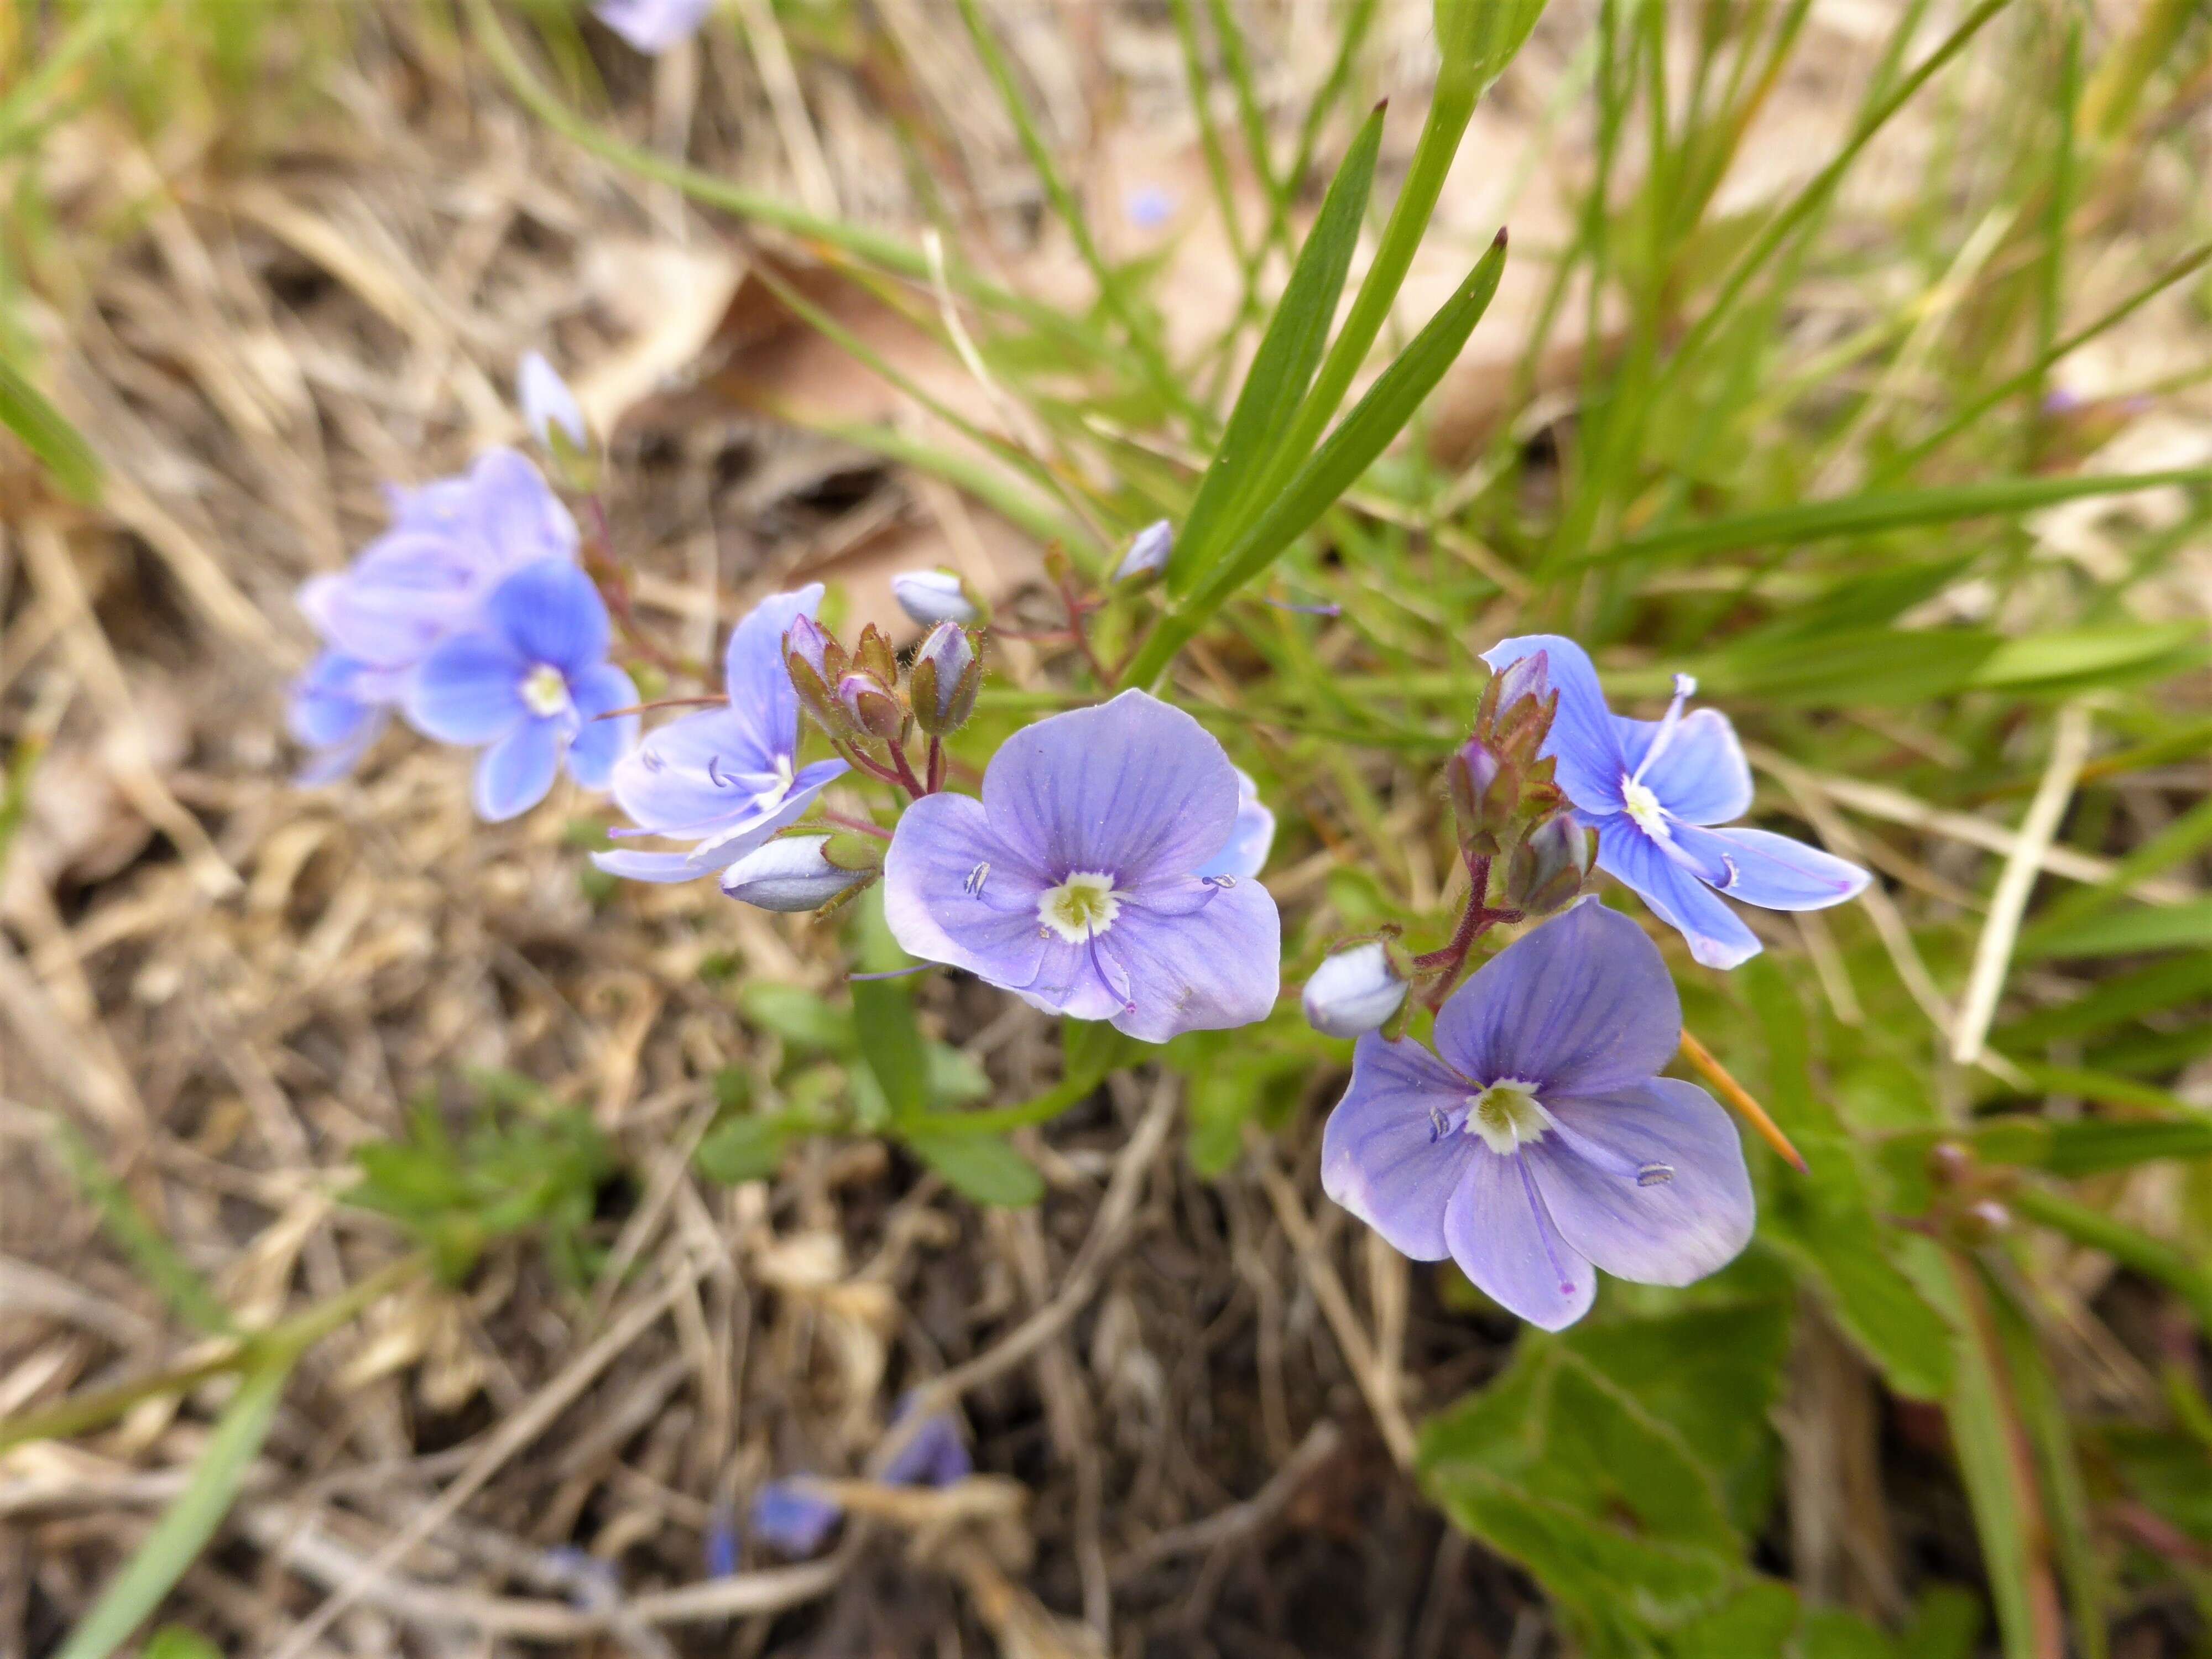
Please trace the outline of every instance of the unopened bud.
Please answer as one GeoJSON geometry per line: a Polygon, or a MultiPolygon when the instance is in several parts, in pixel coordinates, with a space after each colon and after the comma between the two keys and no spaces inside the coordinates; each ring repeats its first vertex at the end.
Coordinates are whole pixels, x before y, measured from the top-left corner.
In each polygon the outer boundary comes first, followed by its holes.
{"type": "Polygon", "coordinates": [[[1164,570],[1172,552],[1174,541],[1172,526],[1167,520],[1161,520],[1138,532],[1114,573],[1113,580],[1119,582],[1152,576],[1164,570]]]}
{"type": "Polygon", "coordinates": [[[542,354],[532,349],[521,358],[517,371],[517,396],[526,430],[550,459],[562,482],[573,489],[587,491],[595,486],[597,466],[589,429],[580,406],[573,392],[542,354]]]}
{"type": "Polygon", "coordinates": [[[1568,815],[1562,813],[1541,822],[1515,846],[1508,862],[1504,894],[1506,902],[1528,918],[1547,915],[1566,905],[1580,893],[1590,865],[1591,851],[1589,835],[1568,815]]]}
{"type": "Polygon", "coordinates": [[[848,870],[831,862],[824,853],[832,837],[811,834],[772,839],[728,867],[721,876],[721,889],[729,896],[764,910],[792,914],[816,910],[871,877],[866,870],[848,870]]]}
{"type": "Polygon", "coordinates": [[[1943,1185],[1954,1187],[1964,1183],[1973,1172],[1975,1159],[1972,1149],[1960,1141],[1948,1139],[1938,1142],[1930,1148],[1929,1155],[1929,1171],[1934,1179],[1943,1185]]]}
{"type": "Polygon", "coordinates": [[[1473,731],[1504,750],[1532,758],[1549,732],[1557,705],[1557,694],[1549,683],[1547,653],[1539,651],[1513,662],[1494,674],[1479,698],[1473,731]]]}
{"type": "Polygon", "coordinates": [[[954,732],[965,723],[973,708],[982,668],[975,641],[966,630],[949,621],[936,624],[918,650],[910,673],[911,701],[915,719],[923,732],[935,738],[954,732]]]}
{"type": "Polygon", "coordinates": [[[981,611],[958,576],[942,568],[902,573],[891,578],[890,586],[894,598],[905,615],[917,625],[926,628],[945,623],[965,624],[977,620],[981,611]]]}
{"type": "Polygon", "coordinates": [[[853,727],[886,744],[896,743],[903,735],[906,715],[897,698],[882,679],[864,669],[854,668],[840,678],[835,690],[836,704],[853,727]]]}
{"type": "Polygon", "coordinates": [[[1495,856],[1510,842],[1511,828],[1520,804],[1519,773],[1480,738],[1469,738],[1446,763],[1445,783],[1462,848],[1473,856],[1495,856]]]}
{"type": "Polygon", "coordinates": [[[843,736],[848,728],[833,691],[844,672],[848,662],[843,649],[811,616],[796,616],[782,640],[786,668],[802,706],[833,736],[843,736]]]}
{"type": "Polygon", "coordinates": [[[1958,1216],[1956,1231],[1961,1242],[1971,1245],[1988,1243],[2008,1231],[2012,1224],[2012,1215],[2008,1206],[1997,1199],[1984,1197],[1966,1206],[1958,1216]]]}
{"type": "Polygon", "coordinates": [[[1399,973],[1384,943],[1375,939],[1336,952],[1325,958],[1306,981],[1302,998],[1303,1010],[1310,1024],[1327,1036],[1349,1038],[1379,1028],[1396,1012],[1407,996],[1407,982],[1399,973]]]}
{"type": "Polygon", "coordinates": [[[887,637],[872,623],[864,628],[852,657],[852,667],[875,678],[886,686],[896,684],[900,678],[895,653],[887,637]]]}

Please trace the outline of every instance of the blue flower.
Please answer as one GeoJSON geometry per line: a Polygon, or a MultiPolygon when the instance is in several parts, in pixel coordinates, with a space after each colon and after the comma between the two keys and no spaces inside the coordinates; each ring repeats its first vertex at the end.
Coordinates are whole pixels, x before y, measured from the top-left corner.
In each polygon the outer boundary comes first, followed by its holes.
{"type": "Polygon", "coordinates": [[[688,852],[622,850],[592,855],[598,867],[621,877],[659,883],[684,882],[726,870],[805,813],[824,787],[849,769],[842,759],[798,765],[801,708],[783,657],[783,639],[800,617],[812,617],[825,590],[818,584],[765,599],[733,629],[725,655],[727,706],[685,716],[651,733],[615,768],[611,785],[614,799],[635,824],[617,836],[653,836],[693,842],[688,852]]]}
{"type": "MultiPolygon", "coordinates": [[[[817,1553],[844,1515],[844,1506],[804,1479],[769,1481],[757,1494],[748,1518],[750,1538],[793,1559],[817,1553]]],[[[939,1413],[922,1420],[877,1479],[883,1486],[945,1487],[968,1478],[973,1462],[955,1420],[948,1414],[939,1413]]],[[[902,1401],[893,1422],[904,1419],[908,1403],[902,1401]]]]}
{"type": "Polygon", "coordinates": [[[1140,1040],[1161,1043],[1187,1030],[1234,1029],[1267,1017],[1279,990],[1279,918],[1273,898],[1255,879],[1199,874],[1227,852],[1240,815],[1237,775],[1221,746],[1190,714],[1133,690],[1103,705],[1054,716],[1018,732],[1000,747],[985,771],[981,798],[936,793],[911,804],[899,820],[884,864],[885,916],[894,937],[909,954],[963,969],[1046,1011],[1103,1021],[1140,1040]]]}
{"type": "Polygon", "coordinates": [[[1194,872],[1201,878],[1225,877],[1240,879],[1257,878],[1270,853],[1276,827],[1275,814],[1260,799],[1256,781],[1240,768],[1233,768],[1238,786],[1238,805],[1229,838],[1218,853],[1194,872]]]}
{"type": "Polygon", "coordinates": [[[419,665],[442,641],[478,626],[487,598],[504,578],[529,563],[574,557],[578,540],[574,522],[532,464],[512,448],[489,451],[465,474],[413,489],[391,489],[392,527],[365,546],[346,571],[313,578],[301,588],[298,602],[327,647],[294,687],[288,720],[294,736],[315,752],[301,774],[302,782],[326,782],[350,769],[382,728],[386,712],[404,703],[419,665]]]}
{"type": "Polygon", "coordinates": [[[544,799],[564,760],[571,776],[587,789],[605,787],[618,758],[636,739],[637,716],[599,717],[636,702],[636,693],[626,673],[605,661],[611,635],[608,613],[596,587],[577,566],[556,557],[530,565],[503,580],[487,599],[479,629],[447,640],[425,659],[409,692],[408,715],[427,735],[450,743],[488,745],[476,769],[474,799],[478,816],[492,823],[513,817],[544,799]]]}
{"type": "Polygon", "coordinates": [[[598,0],[592,9],[599,20],[641,53],[659,56],[695,34],[712,10],[716,0],[598,0]]]}
{"type": "Polygon", "coordinates": [[[1436,1018],[1436,1050],[1370,1031],[1358,1039],[1352,1082],[1325,1126],[1321,1171],[1326,1194],[1414,1261],[1451,1259],[1493,1300],[1531,1322],[1553,1331],[1580,1319],[1594,1298],[1596,1268],[1633,1281],[1681,1286],[1718,1269],[1741,1252],[1753,1229],[1754,1202],[1739,1139],[1722,1109],[1699,1087],[1656,1075],[1680,1042],[1680,1002],[1659,952],[1634,921],[1589,899],[1512,944],[1451,995],[1436,1018]]]}
{"type": "Polygon", "coordinates": [[[1574,641],[1554,635],[1504,640],[1482,658],[1497,672],[1540,653],[1560,702],[1541,753],[1556,760],[1556,781],[1598,839],[1597,866],[1637,891],[1657,915],[1684,934],[1694,959],[1711,968],[1733,968],[1761,951],[1759,939],[1717,894],[1767,909],[1808,911],[1844,902],[1863,890],[1869,875],[1853,865],[1782,836],[1746,828],[1717,828],[1747,811],[1753,794],[1751,775],[1731,725],[1716,710],[1682,711],[1696,682],[1678,674],[1674,700],[1661,721],[1637,720],[1611,714],[1588,655],[1574,641]]]}

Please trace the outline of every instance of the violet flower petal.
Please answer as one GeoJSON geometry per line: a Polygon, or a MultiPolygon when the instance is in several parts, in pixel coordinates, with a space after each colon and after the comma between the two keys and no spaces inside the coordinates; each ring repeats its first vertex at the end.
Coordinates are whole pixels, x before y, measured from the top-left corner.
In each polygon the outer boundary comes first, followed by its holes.
{"type": "Polygon", "coordinates": [[[1279,989],[1280,921],[1273,897],[1255,882],[1212,889],[1210,902],[1182,915],[1164,915],[1134,896],[1124,903],[1114,927],[1097,942],[1099,951],[1127,975],[1129,1002],[1107,1017],[1117,1029],[1144,1042],[1164,1042],[1185,1031],[1232,1029],[1266,1018],[1279,989]]]}
{"type": "Polygon", "coordinates": [[[1863,890],[1871,878],[1867,871],[1801,842],[1766,831],[1746,828],[1709,829],[1684,823],[1674,827],[1677,842],[1694,857],[1723,862],[1733,878],[1718,884],[1729,897],[1768,909],[1794,911],[1825,908],[1850,900],[1863,890]]]}
{"type": "Polygon", "coordinates": [[[1547,1099],[1545,1103],[1558,1127],[1527,1148],[1538,1188],[1563,1237],[1582,1255],[1615,1276],[1654,1285],[1684,1285],[1721,1268],[1741,1252],[1753,1229],[1754,1203],[1741,1142],[1725,1112],[1702,1088],[1674,1079],[1655,1078],[1605,1097],[1547,1099]]]}
{"type": "Polygon", "coordinates": [[[1637,891],[1653,912],[1683,934],[1694,959],[1708,967],[1729,969],[1759,953],[1763,947],[1755,933],[1695,875],[1674,860],[1646,834],[1623,814],[1598,823],[1597,866],[1637,891]]]}
{"type": "Polygon", "coordinates": [[[782,655],[782,639],[797,617],[817,615],[825,590],[819,582],[763,599],[733,629],[725,650],[725,689],[732,712],[755,732],[757,748],[765,752],[790,754],[798,747],[800,706],[782,655]]]}
{"type": "Polygon", "coordinates": [[[998,834],[983,802],[972,797],[939,793],[912,803],[901,817],[884,863],[884,910],[890,932],[908,954],[968,969],[1001,988],[1022,990],[1036,981],[1046,951],[1037,913],[1038,896],[1053,883],[1034,861],[998,834]]]}
{"type": "Polygon", "coordinates": [[[843,1516],[842,1506],[824,1494],[817,1493],[798,1481],[777,1480],[766,1483],[756,1495],[748,1516],[748,1532],[752,1540],[792,1558],[805,1558],[819,1552],[843,1516]]]}
{"type": "Polygon", "coordinates": [[[444,743],[482,744],[498,738],[532,715],[522,697],[522,683],[532,666],[503,635],[484,631],[449,639],[432,651],[416,674],[407,700],[407,716],[426,735],[444,743]]]}
{"type": "Polygon", "coordinates": [[[1132,883],[1155,873],[1180,875],[1195,872],[1224,847],[1236,818],[1237,795],[1235,771],[1221,746],[1188,713],[1133,690],[1101,706],[1056,715],[1018,731],[1001,746],[987,769],[981,796],[994,826],[1054,872],[1103,871],[1132,883]]]}
{"type": "Polygon", "coordinates": [[[503,633],[528,662],[554,665],[572,679],[605,659],[612,634],[608,612],[596,586],[580,567],[565,560],[543,560],[507,576],[490,595],[486,603],[487,622],[503,633]]]}
{"type": "Polygon", "coordinates": [[[1276,816],[1260,799],[1256,782],[1241,769],[1234,769],[1238,783],[1239,793],[1237,810],[1228,839],[1216,854],[1191,873],[1200,877],[1257,878],[1267,862],[1276,830],[1276,816]]]}
{"type": "Polygon", "coordinates": [[[503,822],[542,802],[554,781],[566,744],[565,723],[556,719],[526,718],[481,755],[474,777],[474,802],[478,817],[486,822],[503,822]]]}
{"type": "Polygon", "coordinates": [[[1541,752],[1555,757],[1557,782],[1575,805],[1589,813],[1614,813],[1623,810],[1622,781],[1627,774],[1620,738],[1589,658],[1579,645],[1563,635],[1539,635],[1508,638],[1482,654],[1482,659],[1496,672],[1540,651],[1546,653],[1549,683],[1560,694],[1556,717],[1541,752]]]}
{"type": "Polygon", "coordinates": [[[1463,1109],[1473,1087],[1415,1041],[1389,1041],[1371,1031],[1357,1041],[1351,1085],[1325,1126],[1321,1165],[1322,1188],[1328,1197],[1370,1226],[1403,1255],[1418,1261],[1439,1261],[1450,1254],[1443,1227],[1446,1208],[1474,1158],[1490,1156],[1478,1140],[1458,1132],[1447,1120],[1463,1109]]]}
{"type": "Polygon", "coordinates": [[[684,853],[618,848],[611,851],[594,852],[590,856],[594,866],[605,873],[625,878],[658,884],[672,884],[696,880],[712,872],[712,866],[702,866],[684,853]]]}
{"type": "Polygon", "coordinates": [[[626,672],[603,661],[571,680],[570,693],[580,725],[566,756],[568,769],[576,781],[586,789],[605,789],[617,763],[636,744],[640,719],[635,714],[599,719],[610,710],[635,706],[638,693],[626,672]]]}
{"type": "Polygon", "coordinates": [[[1674,1054],[1681,1024],[1679,999],[1658,949],[1632,920],[1587,897],[1489,961],[1448,1000],[1436,1019],[1437,1052],[1464,1076],[1485,1084],[1513,1078],[1537,1085],[1538,1095],[1602,1093],[1650,1078],[1674,1054]]]}
{"type": "MultiPolygon", "coordinates": [[[[1670,815],[1693,824],[1724,823],[1749,811],[1753,792],[1751,774],[1731,722],[1717,710],[1700,708],[1681,718],[1662,754],[1645,768],[1641,780],[1670,815]]],[[[1613,717],[1630,775],[1642,767],[1652,741],[1665,723],[1613,717]]]]}
{"type": "Polygon", "coordinates": [[[1453,1259],[1475,1285],[1505,1309],[1546,1330],[1559,1330],[1580,1319],[1594,1300],[1595,1276],[1591,1262],[1566,1243],[1545,1204],[1525,1153],[1501,1156],[1484,1152],[1472,1159],[1444,1210],[1443,1232],[1453,1259]]]}

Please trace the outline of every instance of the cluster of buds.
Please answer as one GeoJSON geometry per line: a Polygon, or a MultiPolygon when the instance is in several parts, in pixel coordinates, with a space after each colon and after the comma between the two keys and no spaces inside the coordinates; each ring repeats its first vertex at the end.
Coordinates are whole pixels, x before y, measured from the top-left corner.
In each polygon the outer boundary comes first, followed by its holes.
{"type": "Polygon", "coordinates": [[[865,628],[857,647],[849,653],[813,619],[801,615],[784,637],[785,662],[802,705],[836,741],[894,750],[917,727],[930,738],[942,738],[963,726],[972,710],[981,673],[981,634],[947,620],[934,626],[915,653],[910,670],[902,671],[887,639],[872,623],[865,628]]]}
{"type": "Polygon", "coordinates": [[[1558,712],[1559,691],[1549,684],[1547,657],[1540,651],[1512,664],[1492,678],[1478,701],[1470,735],[1446,764],[1445,782],[1462,855],[1472,871],[1486,874],[1496,860],[1505,860],[1501,898],[1506,908],[1523,917],[1540,916],[1561,908],[1577,896],[1588,875],[1592,853],[1589,836],[1573,818],[1565,797],[1554,781],[1554,761],[1540,753],[1558,712]]]}

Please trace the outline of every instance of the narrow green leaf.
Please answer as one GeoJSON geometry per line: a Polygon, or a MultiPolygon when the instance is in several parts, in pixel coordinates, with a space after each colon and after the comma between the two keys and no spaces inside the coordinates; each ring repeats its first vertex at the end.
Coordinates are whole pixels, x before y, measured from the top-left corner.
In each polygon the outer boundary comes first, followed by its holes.
{"type": "Polygon", "coordinates": [[[107,1659],[151,1613],[213,1536],[237,1497],[250,1468],[271,1429],[290,1372],[292,1356],[288,1355],[249,1371],[211,1432],[191,1480],[73,1632],[57,1659],[107,1659]]]}
{"type": "Polygon", "coordinates": [[[2197,623],[2127,624],[2038,635],[2003,641],[1979,666],[1972,678],[1976,685],[2018,689],[2093,676],[2107,680],[2204,641],[2206,631],[2197,623]]]}
{"type": "Polygon", "coordinates": [[[933,1130],[908,1130],[902,1138],[914,1153],[957,1191],[977,1203],[1000,1207],[1019,1207],[1035,1204],[1043,1195],[1044,1183],[1036,1167],[1006,1140],[995,1135],[944,1132],[933,1130]]]}
{"type": "Polygon", "coordinates": [[[1168,588],[1178,595],[1193,591],[1206,574],[1219,536],[1237,527],[1237,508],[1246,501],[1288,430],[1319,363],[1355,250],[1379,152],[1383,114],[1379,106],[1363,125],[1331,185],[1246,376],[1243,388],[1177,539],[1167,573],[1168,588]]]}
{"type": "Polygon", "coordinates": [[[790,1125],[775,1115],[746,1115],[731,1117],[714,1126],[702,1139],[692,1158],[695,1167],[708,1179],[728,1185],[773,1177],[778,1170],[789,1139],[790,1125]]]}
{"type": "Polygon", "coordinates": [[[102,478],[97,457],[76,430],[4,356],[0,356],[0,423],[12,431],[45,466],[64,492],[79,501],[90,502],[98,499],[102,478]]]}
{"type": "Polygon", "coordinates": [[[143,1659],[222,1659],[221,1650],[205,1638],[184,1627],[171,1626],[156,1632],[143,1649],[143,1659]]]}
{"type": "Polygon", "coordinates": [[[2159,907],[2137,906],[2115,910],[2035,938],[2032,951],[2023,945],[2022,954],[2043,957],[2088,957],[2113,956],[2167,949],[2212,950],[2212,899],[2199,899],[2179,904],[2159,907]]]}
{"type": "Polygon", "coordinates": [[[2008,478],[1911,490],[1875,492],[1768,510],[1665,530],[1590,550],[1576,562],[1672,557],[1929,526],[1984,517],[2013,515],[2062,501],[2176,485],[2188,487],[2212,484],[2212,471],[2186,470],[2112,476],[2008,478]]]}
{"type": "MultiPolygon", "coordinates": [[[[910,982],[904,979],[878,980],[857,979],[853,982],[854,1018],[860,1055],[880,1089],[893,1122],[914,1117],[928,1105],[929,1063],[924,1042],[915,1019],[910,982]]],[[[891,937],[884,918],[881,887],[871,889],[854,907],[862,968],[872,973],[892,972],[914,965],[891,937]]]]}
{"type": "Polygon", "coordinates": [[[1141,686],[1155,683],[1181,648],[1233,593],[1259,575],[1365,471],[1401,431],[1455,358],[1495,293],[1504,262],[1505,241],[1502,234],[1457,289],[1279,495],[1268,494],[1263,514],[1224,552],[1204,587],[1160,620],[1126,678],[1128,684],[1141,686]]]}
{"type": "Polygon", "coordinates": [[[2166,1285],[2187,1303],[2202,1328],[2212,1333],[2212,1277],[2189,1254],[2094,1208],[2039,1185],[2022,1182],[2008,1196],[2008,1202],[2017,1215],[2110,1255],[2127,1267],[2166,1285]]]}

